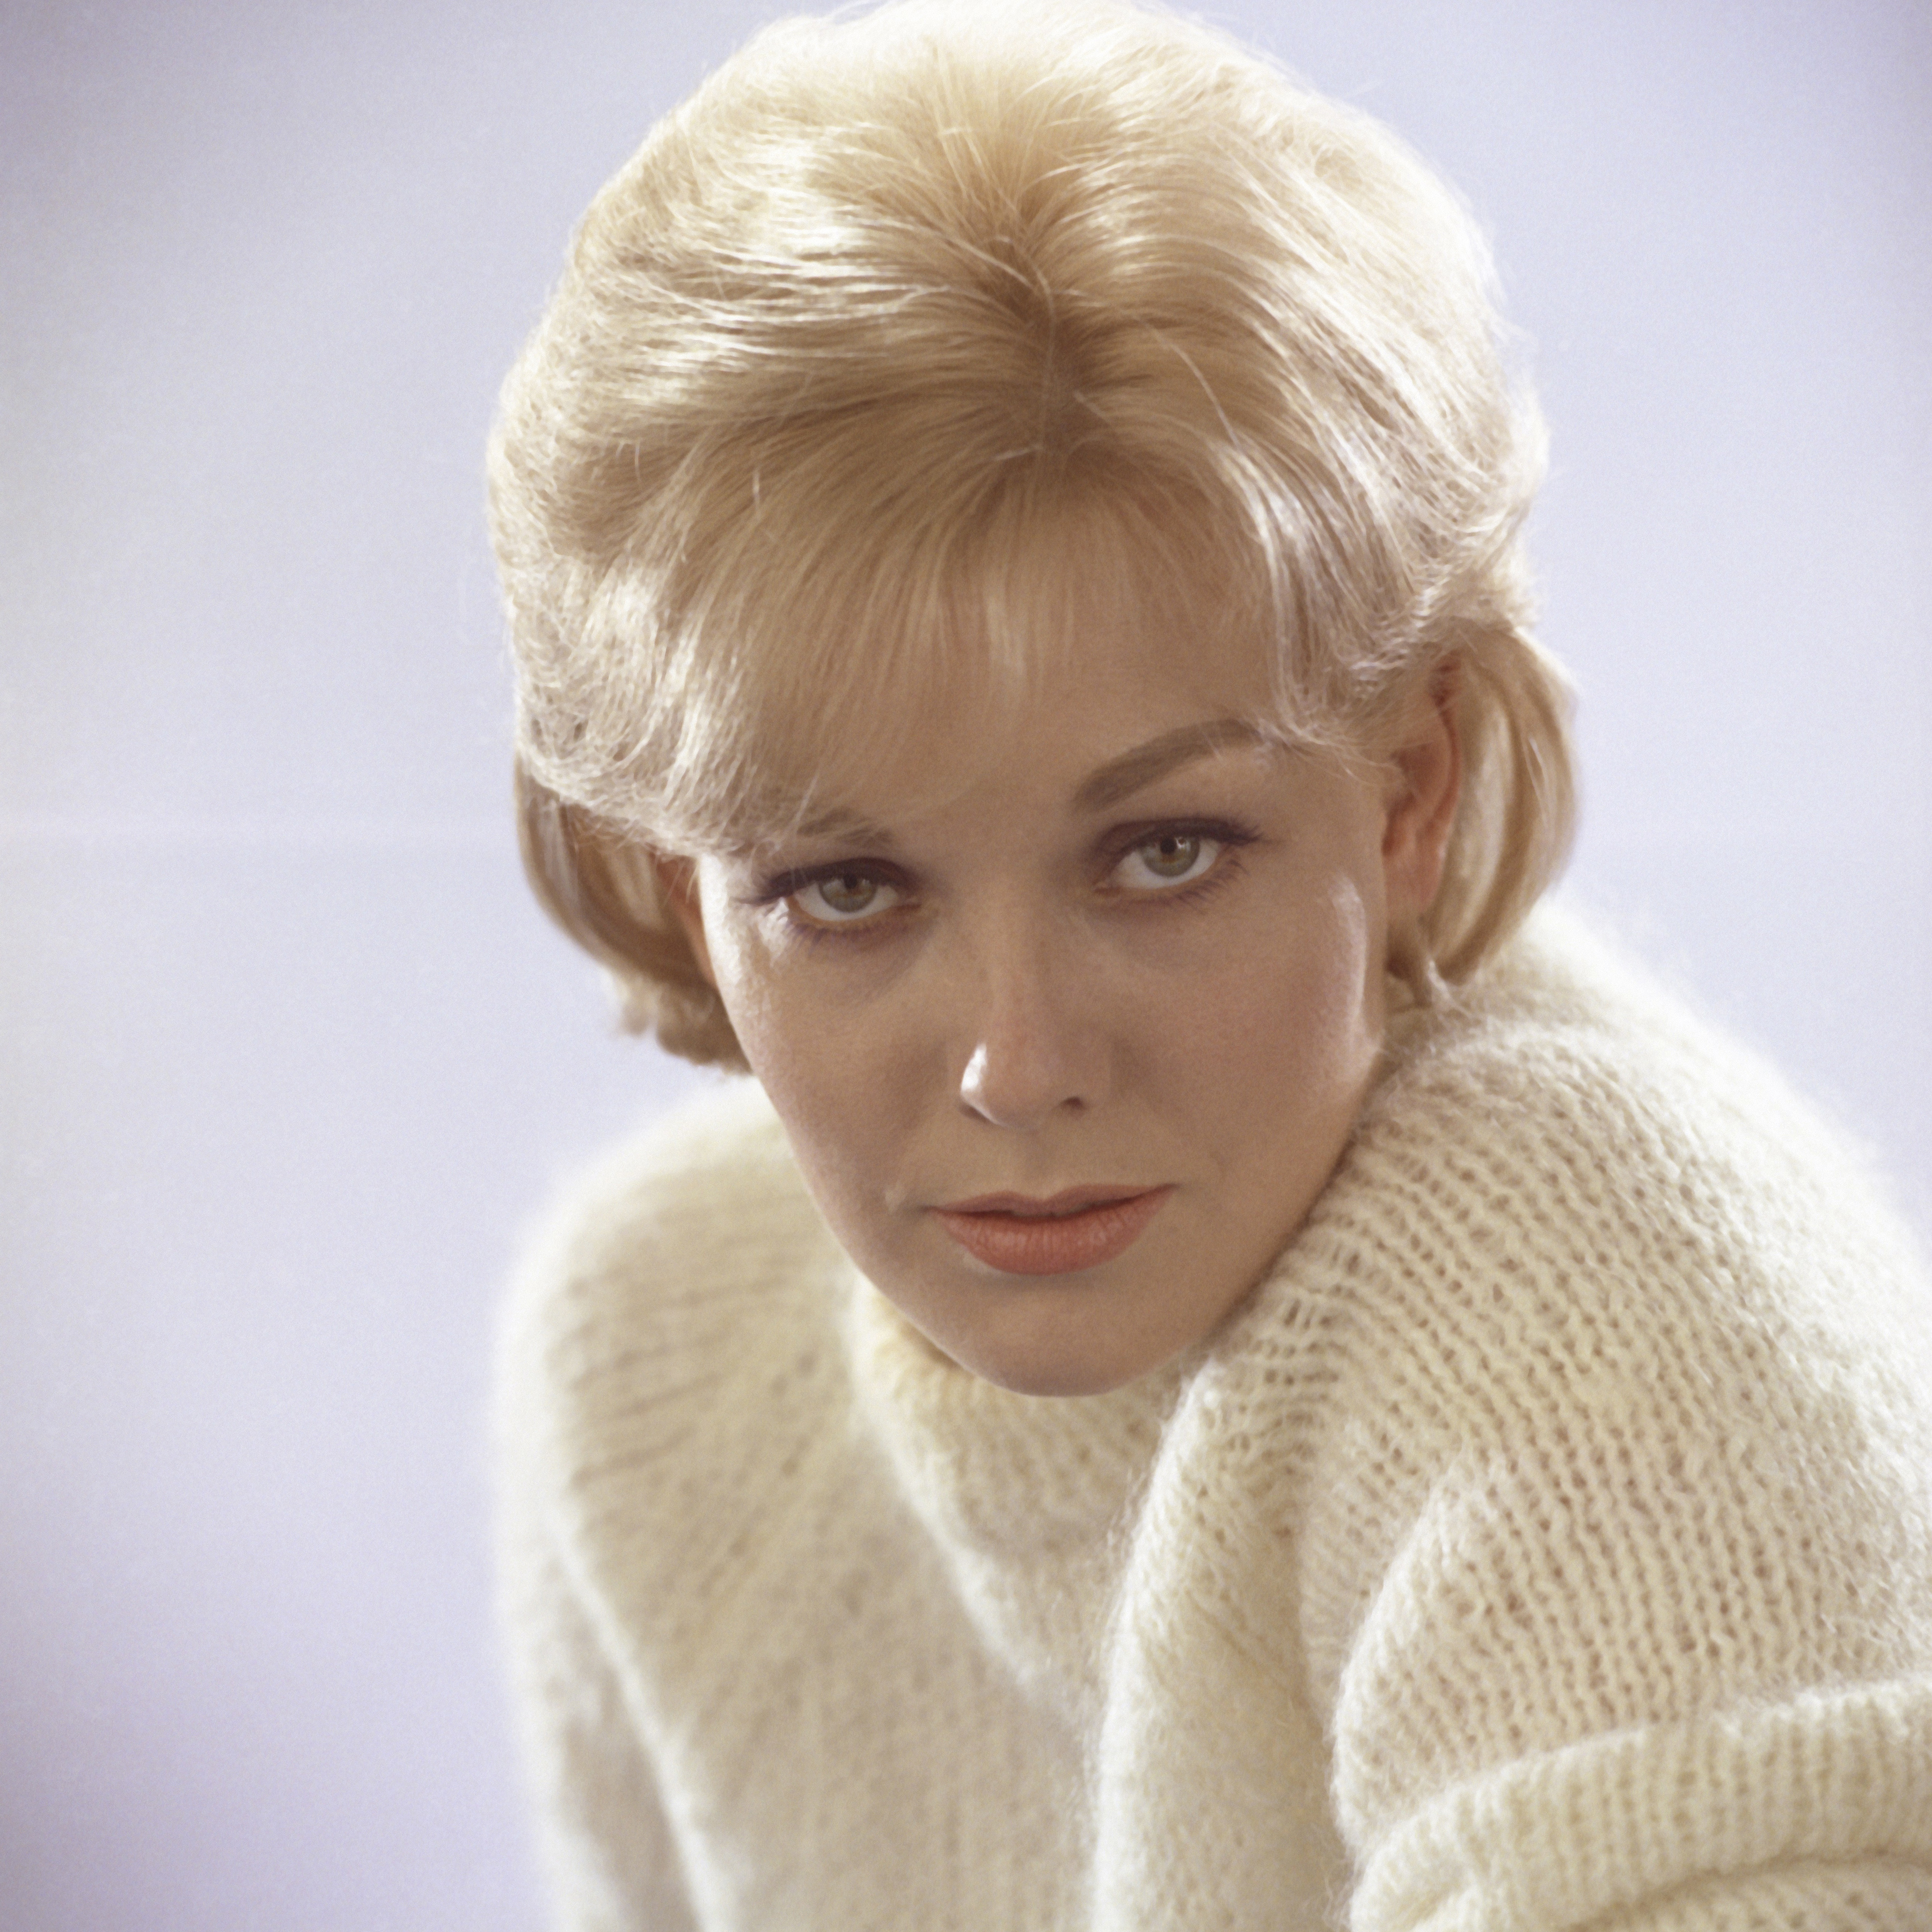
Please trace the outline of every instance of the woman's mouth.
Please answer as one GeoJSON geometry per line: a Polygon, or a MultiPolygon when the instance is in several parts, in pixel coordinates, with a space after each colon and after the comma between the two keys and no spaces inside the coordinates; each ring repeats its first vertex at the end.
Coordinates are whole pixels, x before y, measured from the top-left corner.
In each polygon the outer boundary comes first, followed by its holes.
{"type": "Polygon", "coordinates": [[[1069,1190],[1044,1200],[1013,1195],[986,1195],[932,1210],[949,1235],[976,1259],[1003,1273],[1025,1275],[1058,1274],[1095,1267],[1124,1252],[1141,1235],[1173,1190],[1169,1185],[1138,1190],[1088,1187],[1069,1190]]]}

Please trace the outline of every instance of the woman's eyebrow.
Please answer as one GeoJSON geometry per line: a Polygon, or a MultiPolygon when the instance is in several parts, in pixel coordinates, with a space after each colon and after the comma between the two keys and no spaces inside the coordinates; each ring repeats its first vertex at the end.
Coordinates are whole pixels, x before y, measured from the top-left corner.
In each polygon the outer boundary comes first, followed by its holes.
{"type": "Polygon", "coordinates": [[[850,810],[836,808],[816,814],[796,824],[796,836],[812,840],[832,840],[880,851],[890,848],[895,842],[891,832],[850,810]]]}
{"type": "Polygon", "coordinates": [[[1234,744],[1258,745],[1271,741],[1261,728],[1246,720],[1226,718],[1182,727],[1163,734],[1100,766],[1082,782],[1074,797],[1076,809],[1089,812],[1106,809],[1183,765],[1234,744]]]}
{"type": "MultiPolygon", "coordinates": [[[[1248,721],[1227,718],[1174,728],[1107,761],[1084,778],[1074,796],[1075,808],[1083,813],[1102,811],[1181,766],[1233,745],[1256,746],[1277,742],[1260,727],[1248,721]]],[[[834,808],[804,820],[795,827],[798,836],[814,839],[832,839],[878,850],[886,850],[895,843],[891,831],[848,809],[834,808]]]]}

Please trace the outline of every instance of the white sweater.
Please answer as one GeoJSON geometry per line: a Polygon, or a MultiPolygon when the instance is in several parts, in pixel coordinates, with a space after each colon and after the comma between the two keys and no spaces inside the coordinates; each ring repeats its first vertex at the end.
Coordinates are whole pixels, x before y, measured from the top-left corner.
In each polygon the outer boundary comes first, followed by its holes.
{"type": "Polygon", "coordinates": [[[974,1379],[926,1346],[845,1262],[808,1201],[771,1114],[750,1082],[627,1149],[574,1196],[526,1268],[505,1331],[502,1398],[507,1618],[563,1927],[762,1932],[1167,1932],[1348,1925],[1358,1932],[1927,1932],[1932,1926],[1932,1377],[1923,1276],[1851,1161],[1774,1080],[1547,914],[1472,990],[1409,1025],[1332,1181],[1268,1278],[1210,1341],[1156,1376],[1099,1398],[1028,1399],[974,1379]]]}

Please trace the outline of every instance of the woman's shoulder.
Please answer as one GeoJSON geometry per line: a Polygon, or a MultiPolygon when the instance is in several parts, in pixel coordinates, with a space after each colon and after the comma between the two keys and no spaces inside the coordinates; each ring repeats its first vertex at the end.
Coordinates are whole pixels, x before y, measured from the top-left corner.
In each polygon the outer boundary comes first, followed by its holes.
{"type": "Polygon", "coordinates": [[[755,1081],[737,1077],[684,1102],[616,1145],[562,1189],[542,1216],[528,1246],[524,1274],[562,1274],[574,1278],[632,1275],[657,1260],[671,1260],[701,1271],[730,1267],[746,1245],[800,1236],[815,1219],[776,1115],[755,1081]]]}
{"type": "Polygon", "coordinates": [[[1481,978],[1411,1030],[1365,1114],[1358,1144],[1372,1155],[1402,1150],[1412,1165],[1470,1207],[1517,1200],[1526,1210],[1550,1193],[1630,1226],[1669,1226],[1688,1218],[1754,1245],[1774,1232],[1791,1238],[1807,1225],[1884,1250],[1891,1266],[1912,1268],[1912,1244],[1867,1150],[1796,1090],[1770,1063],[1700,1015],[1600,931],[1572,912],[1544,908],[1481,978]]]}
{"type": "Polygon", "coordinates": [[[757,1374],[766,1359],[814,1348],[832,1298],[826,1288],[839,1254],[802,1184],[780,1126],[756,1082],[744,1078],[687,1102],[617,1147],[564,1190],[536,1226],[517,1269],[500,1328],[500,1406],[520,1418],[518,1426],[594,1435],[608,1427],[612,1414],[664,1413],[692,1390],[703,1389],[716,1410],[733,1382],[757,1374]]]}
{"type": "Polygon", "coordinates": [[[1373,1326],[1437,1333],[1430,1349],[1452,1366],[1570,1358],[1586,1330],[1627,1339],[1627,1367],[1674,1350],[1751,1360],[1775,1379],[1774,1362],[1904,1360],[1924,1352],[1932,1311],[1916,1247],[1861,1150],[1756,1055],[1726,1037],[1575,917],[1550,911],[1538,916],[1480,982],[1409,1031],[1311,1228],[1318,1246],[1348,1248],[1373,1326]]]}
{"type": "Polygon", "coordinates": [[[777,1681],[814,1669],[855,1571],[863,1573],[891,1504],[879,1469],[850,1425],[850,1390],[840,1324],[850,1298],[850,1272],[806,1192],[779,1126],[757,1086],[746,1079],[680,1108],[616,1150],[563,1193],[530,1242],[500,1327],[493,1420],[505,1599],[528,1628],[573,1619],[670,1711],[705,1710],[708,1725],[758,1729],[777,1681]],[[768,1605],[782,1600],[788,1617],[773,1622],[768,1605]]]}
{"type": "Polygon", "coordinates": [[[1874,1687],[1875,1708],[1921,1678],[1932,1652],[1932,1380],[1925,1366],[1932,1310],[1911,1242],[1850,1146],[1776,1076],[1610,949],[1564,921],[1541,918],[1482,982],[1412,1030],[1331,1187],[1271,1288],[1281,1319],[1300,1299],[1325,1309],[1333,1339],[1300,1481],[1298,1580],[1312,1684],[1338,1736],[1336,1802],[1356,1832],[1384,1840],[1444,1791],[1578,1778],[1574,1816],[1603,1816],[1630,1763],[1688,1748],[1736,1756],[1739,1802],[1773,1754],[1709,1719],[1752,1706],[1848,1736],[1855,1718],[1826,1703],[1840,1686],[1874,1687]]]}

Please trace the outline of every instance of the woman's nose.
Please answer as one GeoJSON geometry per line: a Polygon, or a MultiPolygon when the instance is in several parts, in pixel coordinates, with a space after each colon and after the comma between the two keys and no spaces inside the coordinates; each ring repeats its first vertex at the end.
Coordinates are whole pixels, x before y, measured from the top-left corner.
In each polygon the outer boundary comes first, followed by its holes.
{"type": "Polygon", "coordinates": [[[974,1018],[958,1089],[962,1108],[994,1125],[1022,1130],[1037,1129],[1062,1110],[1081,1111],[1103,1098],[1107,1057],[1094,1007],[1095,989],[1076,962],[1037,940],[1030,944],[1012,943],[991,948],[980,970],[974,1018]]]}

